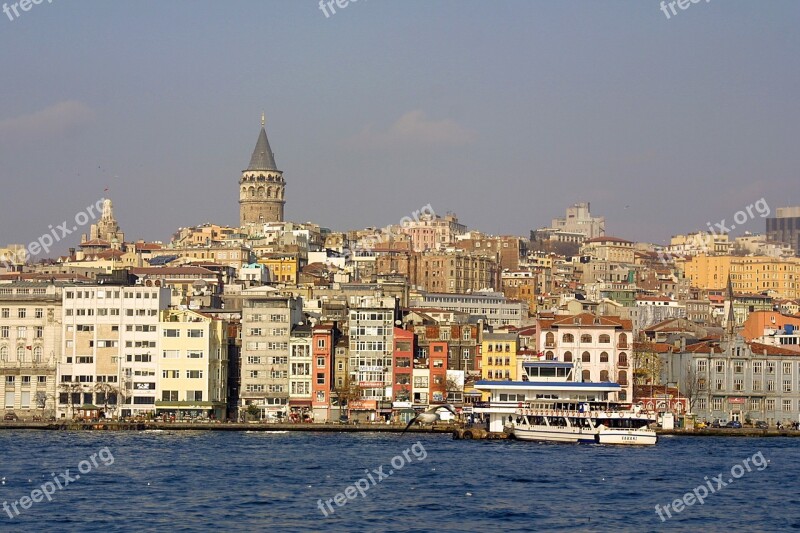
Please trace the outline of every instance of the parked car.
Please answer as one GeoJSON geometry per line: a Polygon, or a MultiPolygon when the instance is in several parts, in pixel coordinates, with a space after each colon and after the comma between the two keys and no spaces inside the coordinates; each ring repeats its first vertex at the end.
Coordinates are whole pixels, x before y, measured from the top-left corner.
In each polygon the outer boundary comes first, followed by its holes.
{"type": "Polygon", "coordinates": [[[721,419],[716,419],[712,421],[711,426],[713,428],[722,428],[727,426],[727,420],[721,419]]]}
{"type": "Polygon", "coordinates": [[[13,412],[9,412],[4,415],[4,421],[18,421],[19,417],[14,413],[13,412]]]}
{"type": "Polygon", "coordinates": [[[760,429],[764,429],[764,430],[768,429],[768,425],[766,421],[756,421],[755,424],[755,428],[760,429]]]}
{"type": "Polygon", "coordinates": [[[734,420],[729,422],[724,426],[727,428],[733,428],[738,429],[742,428],[742,426],[741,422],[737,421],[734,420]]]}

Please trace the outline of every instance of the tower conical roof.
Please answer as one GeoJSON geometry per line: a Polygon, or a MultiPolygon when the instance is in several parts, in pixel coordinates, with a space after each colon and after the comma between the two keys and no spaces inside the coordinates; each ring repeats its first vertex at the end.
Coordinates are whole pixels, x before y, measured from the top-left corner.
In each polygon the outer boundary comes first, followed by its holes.
{"type": "Polygon", "coordinates": [[[269,144],[265,128],[262,126],[257,142],[248,167],[246,170],[268,170],[275,171],[277,168],[274,159],[274,155],[269,144]]]}

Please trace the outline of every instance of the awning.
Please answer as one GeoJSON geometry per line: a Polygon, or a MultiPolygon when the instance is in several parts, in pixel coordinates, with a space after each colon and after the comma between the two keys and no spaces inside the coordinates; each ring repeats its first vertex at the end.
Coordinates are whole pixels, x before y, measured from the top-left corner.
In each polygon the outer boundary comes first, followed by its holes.
{"type": "Polygon", "coordinates": [[[289,406],[292,407],[311,407],[313,401],[309,400],[290,400],[289,402],[289,406]]]}

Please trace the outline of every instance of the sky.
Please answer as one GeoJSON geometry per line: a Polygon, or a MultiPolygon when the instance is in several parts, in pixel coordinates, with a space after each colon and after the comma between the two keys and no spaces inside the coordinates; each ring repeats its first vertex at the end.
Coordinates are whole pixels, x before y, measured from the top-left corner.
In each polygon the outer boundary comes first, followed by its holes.
{"type": "MultiPolygon", "coordinates": [[[[763,198],[771,209],[800,204],[800,135],[800,3],[793,0],[711,0],[665,15],[658,0],[617,1],[455,0],[359,0],[323,13],[317,0],[161,1],[45,0],[17,16],[0,13],[0,245],[31,242],[108,195],[127,239],[166,240],[179,228],[204,223],[238,225],[238,178],[248,163],[265,113],[270,144],[286,181],[286,219],[298,222],[311,221],[335,230],[387,226],[429,204],[439,215],[454,211],[468,227],[494,234],[527,235],[578,202],[590,202],[593,215],[605,216],[607,235],[664,244],[673,234],[704,230],[763,198]]],[[[65,236],[59,231],[58,253],[78,244],[83,227],[65,236]]],[[[738,230],[764,232],[764,219],[755,212],[738,230]]]]}

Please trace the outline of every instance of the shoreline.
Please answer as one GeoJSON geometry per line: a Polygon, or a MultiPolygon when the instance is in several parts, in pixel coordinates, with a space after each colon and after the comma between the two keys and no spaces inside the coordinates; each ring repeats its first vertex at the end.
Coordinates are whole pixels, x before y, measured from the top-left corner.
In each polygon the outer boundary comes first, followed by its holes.
{"type": "MultiPolygon", "coordinates": [[[[404,425],[358,424],[290,424],[272,423],[268,424],[258,423],[179,423],[145,422],[40,422],[17,421],[0,423],[0,430],[90,431],[211,431],[256,432],[322,432],[345,433],[373,432],[378,433],[402,433],[405,429],[404,425]]],[[[676,429],[669,430],[655,429],[658,436],[717,437],[748,437],[752,438],[777,437],[800,437],[800,431],[770,429],[766,430],[751,428],[731,429],[720,428],[698,430],[676,429]]],[[[433,426],[408,428],[407,433],[454,434],[463,427],[451,424],[442,424],[433,426]]],[[[492,438],[504,439],[504,435],[498,434],[492,438]]]]}

